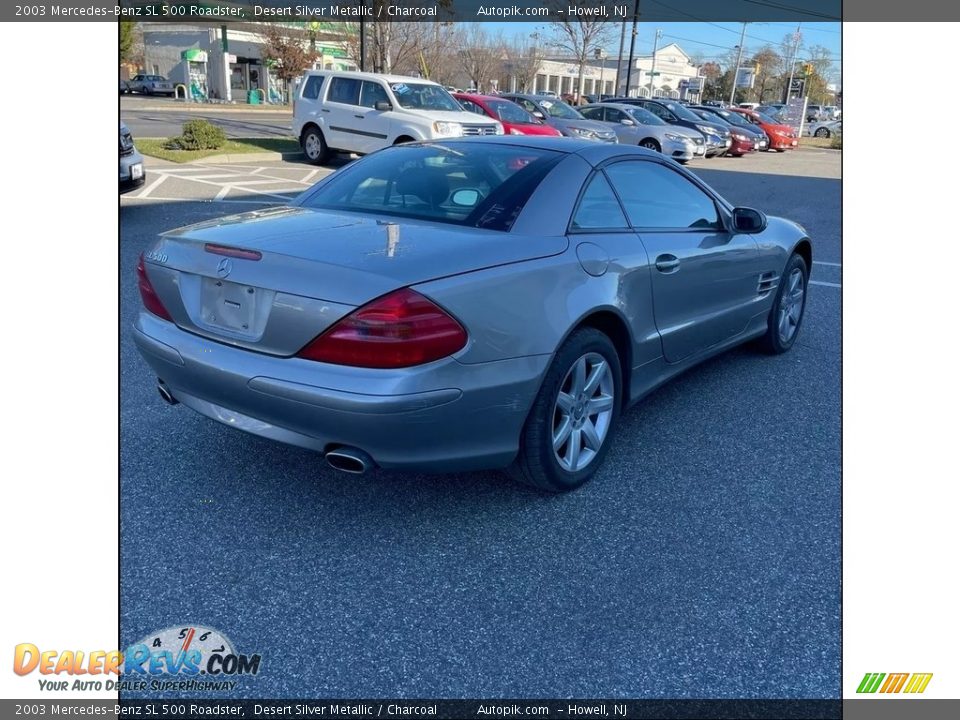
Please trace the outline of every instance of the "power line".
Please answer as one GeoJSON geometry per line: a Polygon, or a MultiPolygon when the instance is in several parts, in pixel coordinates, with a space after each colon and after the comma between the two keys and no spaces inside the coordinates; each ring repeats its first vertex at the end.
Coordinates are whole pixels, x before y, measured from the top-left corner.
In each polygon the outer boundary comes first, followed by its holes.
{"type": "Polygon", "coordinates": [[[815,17],[819,17],[840,22],[841,18],[807,9],[789,5],[759,0],[741,0],[744,2],[760,6],[795,12],[815,17]]]}

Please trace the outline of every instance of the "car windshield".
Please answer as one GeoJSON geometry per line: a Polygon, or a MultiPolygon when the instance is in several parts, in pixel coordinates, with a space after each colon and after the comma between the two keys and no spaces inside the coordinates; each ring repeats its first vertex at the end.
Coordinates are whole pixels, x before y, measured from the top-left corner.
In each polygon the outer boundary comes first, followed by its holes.
{"type": "Polygon", "coordinates": [[[640,124],[658,126],[663,125],[667,125],[667,123],[646,109],[638,107],[632,107],[629,111],[630,115],[640,124]]]}
{"type": "Polygon", "coordinates": [[[694,121],[698,122],[702,120],[691,111],[679,103],[668,102],[662,104],[668,109],[675,114],[678,118],[690,121],[694,121]]]}
{"type": "Polygon", "coordinates": [[[764,113],[756,112],[755,114],[760,121],[765,124],[770,124],[775,125],[780,124],[780,121],[774,119],[764,113]]]}
{"type": "Polygon", "coordinates": [[[502,121],[510,123],[527,124],[536,123],[536,119],[522,108],[513,102],[502,100],[488,100],[486,103],[489,109],[502,121]]]}
{"type": "Polygon", "coordinates": [[[340,170],[302,202],[305,207],[358,213],[413,218],[502,231],[508,231],[539,183],[565,154],[558,152],[528,147],[464,141],[451,141],[446,143],[414,144],[395,146],[370,155],[340,170]]]}
{"type": "Polygon", "coordinates": [[[391,83],[391,87],[401,107],[408,109],[418,109],[436,111],[445,111],[462,112],[463,108],[457,102],[444,88],[436,85],[420,83],[391,83]]]}
{"type": "Polygon", "coordinates": [[[540,105],[545,109],[550,117],[575,120],[580,119],[584,117],[577,111],[562,101],[542,98],[539,101],[540,105]]]}

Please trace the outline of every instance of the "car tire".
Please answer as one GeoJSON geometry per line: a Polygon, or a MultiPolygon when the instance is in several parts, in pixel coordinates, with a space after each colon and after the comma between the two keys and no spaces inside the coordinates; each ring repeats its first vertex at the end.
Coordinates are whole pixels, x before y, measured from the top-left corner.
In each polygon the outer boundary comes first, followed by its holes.
{"type": "Polygon", "coordinates": [[[759,339],[760,347],[769,354],[781,354],[790,350],[799,334],[805,310],[809,277],[809,270],[803,257],[795,252],[790,258],[782,275],[768,319],[767,333],[759,339]]]}
{"type": "Polygon", "coordinates": [[[830,138],[830,133],[829,129],[825,128],[820,128],[815,131],[814,135],[815,137],[826,138],[830,138]]]}
{"type": "Polygon", "coordinates": [[[516,480],[541,490],[560,492],[573,490],[588,481],[601,466],[610,446],[621,407],[622,377],[619,356],[608,336],[594,328],[581,328],[573,333],[558,350],[545,376],[521,434],[518,457],[507,472],[516,480]]]}
{"type": "Polygon", "coordinates": [[[652,150],[656,152],[662,152],[661,146],[656,140],[651,138],[643,139],[639,144],[639,146],[648,149],[652,150]]]}
{"type": "Polygon", "coordinates": [[[304,154],[309,162],[313,164],[319,165],[328,161],[331,153],[321,130],[315,126],[311,126],[302,134],[301,144],[304,154]]]}

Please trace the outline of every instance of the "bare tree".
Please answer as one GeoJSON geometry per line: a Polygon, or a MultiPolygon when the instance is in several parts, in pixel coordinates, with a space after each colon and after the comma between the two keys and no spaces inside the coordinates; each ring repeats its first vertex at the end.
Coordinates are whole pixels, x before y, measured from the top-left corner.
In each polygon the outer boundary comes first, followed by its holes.
{"type": "Polygon", "coordinates": [[[467,23],[463,34],[461,48],[458,54],[461,65],[478,91],[483,92],[485,84],[498,77],[500,66],[506,54],[504,42],[500,35],[490,36],[481,23],[467,23]]]}
{"type": "MultiPolygon", "coordinates": [[[[566,52],[577,62],[578,68],[577,82],[574,90],[578,97],[582,95],[584,69],[587,62],[593,55],[594,47],[602,47],[609,42],[613,24],[599,19],[566,19],[552,23],[555,32],[554,47],[566,52]]],[[[563,5],[564,9],[570,6],[582,6],[586,9],[598,7],[598,3],[593,0],[570,0],[563,5]]]]}
{"type": "Polygon", "coordinates": [[[769,45],[762,48],[754,54],[751,61],[756,71],[754,88],[757,93],[757,100],[762,103],[765,95],[769,92],[775,97],[779,91],[780,71],[782,64],[782,57],[769,45]]]}
{"type": "Polygon", "coordinates": [[[505,47],[507,59],[504,67],[508,83],[511,76],[515,79],[517,89],[522,92],[527,92],[531,90],[536,76],[545,57],[542,46],[529,37],[520,35],[505,47]]]}

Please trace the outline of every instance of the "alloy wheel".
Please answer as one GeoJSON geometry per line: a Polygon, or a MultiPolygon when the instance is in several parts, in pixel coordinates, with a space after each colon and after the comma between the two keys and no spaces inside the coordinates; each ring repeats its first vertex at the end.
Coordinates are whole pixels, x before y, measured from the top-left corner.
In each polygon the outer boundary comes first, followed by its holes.
{"type": "Polygon", "coordinates": [[[789,343],[797,331],[803,313],[805,289],[804,274],[800,268],[794,268],[787,281],[786,288],[781,298],[778,317],[778,332],[780,340],[784,344],[789,343]]]}
{"type": "Polygon", "coordinates": [[[553,413],[552,438],[555,457],[562,468],[569,472],[578,472],[591,463],[603,445],[610,428],[613,414],[615,385],[610,365],[600,353],[590,352],[577,359],[570,368],[560,386],[553,413]]]}

